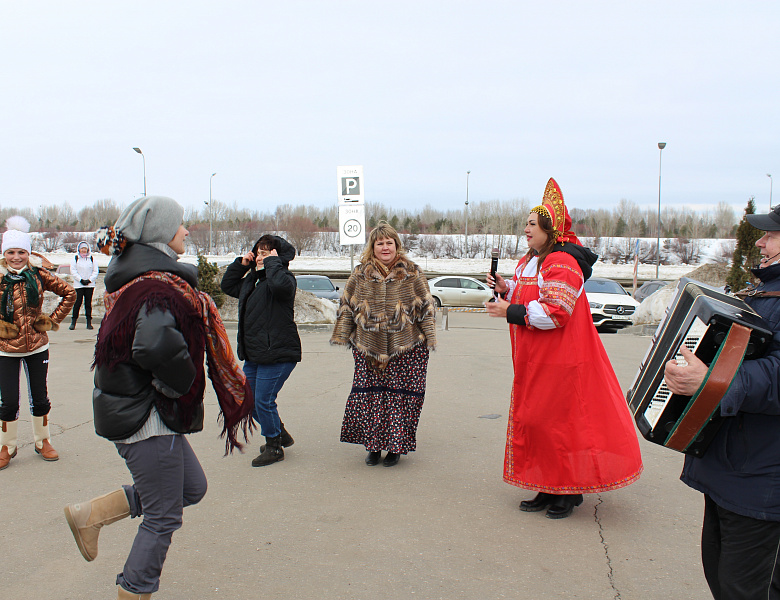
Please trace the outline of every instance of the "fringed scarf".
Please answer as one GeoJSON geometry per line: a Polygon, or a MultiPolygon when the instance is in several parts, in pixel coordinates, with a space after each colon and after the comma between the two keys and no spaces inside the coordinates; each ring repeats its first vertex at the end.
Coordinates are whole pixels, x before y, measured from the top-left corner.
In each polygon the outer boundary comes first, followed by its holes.
{"type": "Polygon", "coordinates": [[[2,278],[2,282],[4,289],[0,301],[0,316],[5,322],[13,323],[14,310],[13,293],[14,287],[18,284],[24,285],[26,294],[26,303],[33,308],[39,306],[39,291],[35,273],[32,268],[28,267],[17,273],[9,271],[2,278]]]}
{"type": "Polygon", "coordinates": [[[220,413],[218,420],[223,427],[220,437],[226,437],[226,455],[236,448],[242,450],[243,446],[238,440],[239,430],[243,433],[244,441],[248,441],[248,436],[254,428],[251,416],[254,404],[254,396],[243,372],[236,362],[227,334],[216,307],[210,296],[194,289],[182,278],[166,272],[150,271],[136,278],[115,292],[104,294],[106,313],[98,334],[93,366],[105,366],[111,370],[118,364],[130,360],[137,312],[144,303],[147,311],[153,308],[164,308],[172,313],[184,337],[196,368],[196,378],[190,390],[180,398],[166,400],[176,403],[184,419],[191,418],[202,399],[205,386],[204,363],[204,348],[208,364],[208,375],[218,398],[220,413]]]}

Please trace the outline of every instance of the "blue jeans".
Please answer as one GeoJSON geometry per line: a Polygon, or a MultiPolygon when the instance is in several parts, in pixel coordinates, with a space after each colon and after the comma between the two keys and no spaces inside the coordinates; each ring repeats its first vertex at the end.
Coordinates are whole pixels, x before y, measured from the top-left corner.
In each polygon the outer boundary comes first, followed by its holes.
{"type": "Polygon", "coordinates": [[[266,437],[275,437],[281,435],[281,423],[278,413],[276,401],[278,393],[295,367],[296,363],[259,364],[246,360],[243,369],[254,395],[255,403],[253,414],[253,418],[260,426],[262,435],[266,437]]]}

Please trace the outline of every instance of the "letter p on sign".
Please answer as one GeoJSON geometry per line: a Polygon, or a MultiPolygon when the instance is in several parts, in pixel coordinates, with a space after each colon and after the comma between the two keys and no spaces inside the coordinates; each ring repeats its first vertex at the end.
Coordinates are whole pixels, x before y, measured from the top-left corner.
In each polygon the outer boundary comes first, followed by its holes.
{"type": "Polygon", "coordinates": [[[342,187],[342,196],[360,195],[360,182],[359,177],[341,177],[342,187]]]}

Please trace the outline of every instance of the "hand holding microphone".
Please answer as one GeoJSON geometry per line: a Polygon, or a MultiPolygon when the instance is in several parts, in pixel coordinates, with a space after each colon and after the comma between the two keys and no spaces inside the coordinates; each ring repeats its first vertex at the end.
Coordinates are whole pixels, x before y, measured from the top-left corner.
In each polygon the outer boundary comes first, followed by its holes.
{"type": "Polygon", "coordinates": [[[489,287],[499,294],[502,294],[506,292],[508,288],[505,281],[502,276],[497,273],[499,253],[498,248],[493,248],[491,255],[491,265],[490,272],[487,274],[486,279],[489,287]]]}

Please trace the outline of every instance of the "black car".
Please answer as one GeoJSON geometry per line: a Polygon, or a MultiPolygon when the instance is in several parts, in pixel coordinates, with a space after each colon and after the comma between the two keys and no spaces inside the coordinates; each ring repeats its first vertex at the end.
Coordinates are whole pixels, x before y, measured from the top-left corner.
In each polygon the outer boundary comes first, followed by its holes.
{"type": "Polygon", "coordinates": [[[671,284],[667,281],[657,280],[651,280],[643,283],[636,291],[634,298],[641,303],[646,298],[660,289],[671,284]]]}

